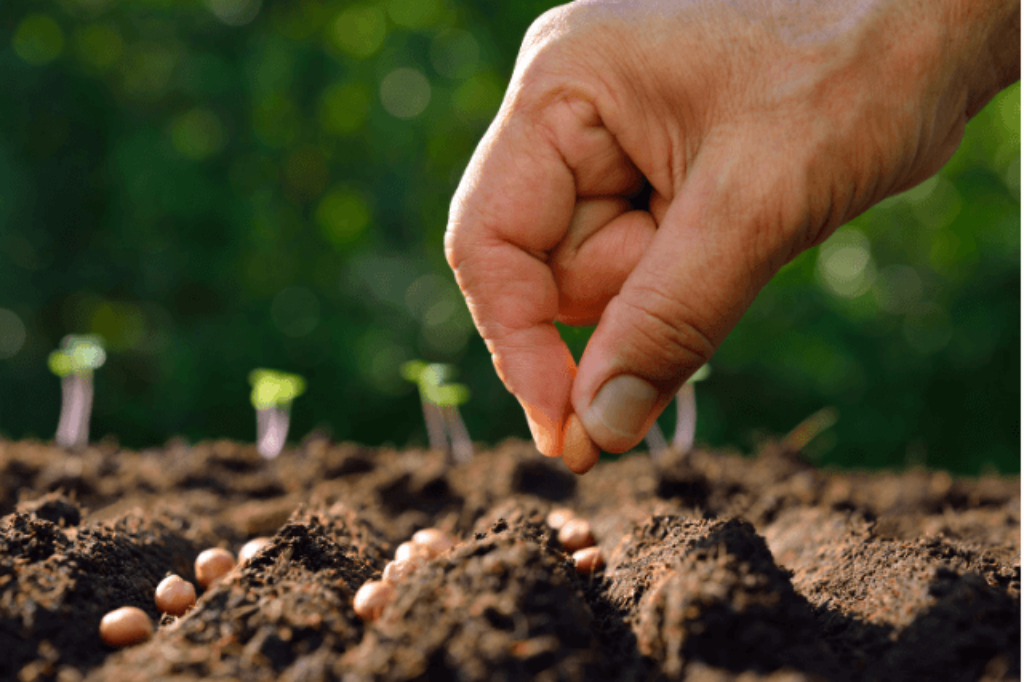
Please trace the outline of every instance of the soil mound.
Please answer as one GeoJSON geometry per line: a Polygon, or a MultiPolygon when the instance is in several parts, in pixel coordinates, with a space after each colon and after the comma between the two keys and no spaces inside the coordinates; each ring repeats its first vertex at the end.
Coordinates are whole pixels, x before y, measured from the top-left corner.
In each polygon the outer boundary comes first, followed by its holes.
{"type": "Polygon", "coordinates": [[[75,453],[34,442],[0,443],[0,680],[346,680],[555,680],[830,681],[1005,680],[1020,679],[1020,478],[955,479],[941,472],[867,473],[823,471],[774,443],[751,458],[705,451],[630,455],[577,478],[527,444],[511,441],[455,467],[439,452],[380,450],[312,438],[274,460],[263,460],[253,446],[222,441],[131,452],[106,443],[75,453]],[[443,529],[459,540],[453,548],[426,563],[396,587],[394,598],[378,620],[365,624],[352,609],[353,596],[367,580],[378,580],[398,545],[425,526],[443,529]],[[251,560],[202,593],[195,608],[180,618],[159,615],[153,601],[155,586],[170,572],[195,583],[193,560],[207,546],[237,549],[257,535],[272,538],[251,560]],[[589,521],[606,565],[594,574],[579,574],[545,519],[557,507],[589,521]],[[144,609],[158,626],[152,640],[120,652],[102,644],[97,628],[104,613],[127,604],[144,609]]]}

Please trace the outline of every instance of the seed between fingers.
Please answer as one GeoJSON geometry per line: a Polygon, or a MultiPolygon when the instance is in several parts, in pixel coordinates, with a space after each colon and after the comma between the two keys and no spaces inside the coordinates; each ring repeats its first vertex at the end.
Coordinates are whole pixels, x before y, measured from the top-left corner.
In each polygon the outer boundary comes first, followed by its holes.
{"type": "Polygon", "coordinates": [[[600,456],[600,451],[590,438],[577,414],[571,414],[567,420],[564,432],[562,459],[570,470],[577,474],[583,474],[590,470],[596,463],[600,456]]]}

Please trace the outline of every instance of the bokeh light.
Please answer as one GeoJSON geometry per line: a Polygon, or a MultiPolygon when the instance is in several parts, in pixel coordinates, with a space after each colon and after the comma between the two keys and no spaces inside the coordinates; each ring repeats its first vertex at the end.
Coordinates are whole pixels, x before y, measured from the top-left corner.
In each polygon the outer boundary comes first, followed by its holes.
{"type": "Polygon", "coordinates": [[[334,45],[349,57],[364,59],[371,57],[382,47],[387,33],[387,21],[380,8],[372,5],[355,5],[343,9],[331,23],[328,34],[334,45]]]}
{"type": "Polygon", "coordinates": [[[863,233],[853,228],[845,228],[837,231],[819,250],[817,262],[820,281],[834,294],[846,298],[854,298],[868,291],[875,278],[875,268],[871,254],[869,241],[863,233]]]}
{"type": "Polygon", "coordinates": [[[220,21],[229,26],[244,26],[255,19],[261,7],[261,0],[205,0],[210,10],[220,21]]]}
{"type": "Polygon", "coordinates": [[[399,68],[390,73],[382,80],[380,90],[382,104],[386,111],[397,118],[404,119],[410,119],[419,116],[427,107],[431,98],[431,87],[429,81],[420,71],[410,68],[399,68]]]}
{"type": "Polygon", "coordinates": [[[22,349],[26,340],[27,332],[24,324],[16,313],[8,309],[0,308],[0,360],[5,360],[14,356],[22,349]]]}
{"type": "Polygon", "coordinates": [[[24,18],[17,26],[11,44],[16,55],[26,62],[35,66],[40,66],[48,64],[60,56],[64,47],[64,34],[59,25],[49,16],[45,14],[33,14],[24,18]]]}

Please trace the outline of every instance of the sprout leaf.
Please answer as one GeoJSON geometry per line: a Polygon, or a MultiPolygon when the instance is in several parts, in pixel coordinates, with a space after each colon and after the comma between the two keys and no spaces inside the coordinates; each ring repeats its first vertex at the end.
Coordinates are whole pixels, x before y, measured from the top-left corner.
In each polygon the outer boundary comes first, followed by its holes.
{"type": "Polygon", "coordinates": [[[249,381],[253,386],[250,398],[254,408],[259,410],[288,404],[305,391],[305,381],[301,376],[267,369],[259,368],[250,372],[249,381]]]}
{"type": "Polygon", "coordinates": [[[56,375],[62,377],[72,374],[84,374],[89,373],[103,365],[106,359],[106,354],[102,344],[102,338],[97,335],[68,335],[61,341],[61,348],[52,352],[48,358],[48,367],[56,375]]]}

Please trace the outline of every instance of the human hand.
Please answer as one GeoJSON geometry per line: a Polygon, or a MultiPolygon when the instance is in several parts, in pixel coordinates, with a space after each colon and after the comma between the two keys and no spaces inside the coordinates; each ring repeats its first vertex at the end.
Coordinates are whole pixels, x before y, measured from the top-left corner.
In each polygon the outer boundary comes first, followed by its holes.
{"type": "Polygon", "coordinates": [[[551,457],[562,454],[569,418],[575,412],[586,432],[572,419],[573,469],[582,473],[597,460],[597,447],[620,453],[637,444],[685,380],[708,360],[766,282],[789,260],[880,200],[918,184],[936,172],[957,149],[967,121],[1001,88],[1019,79],[1019,2],[890,0],[773,3],[714,0],[635,2],[597,0],[558,7],[537,20],[527,35],[501,109],[475,153],[452,203],[445,251],[502,380],[523,406],[538,449],[551,457]],[[554,321],[598,325],[577,367],[554,325],[554,321]],[[649,184],[649,204],[634,209],[629,200],[649,184]]]}

